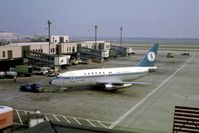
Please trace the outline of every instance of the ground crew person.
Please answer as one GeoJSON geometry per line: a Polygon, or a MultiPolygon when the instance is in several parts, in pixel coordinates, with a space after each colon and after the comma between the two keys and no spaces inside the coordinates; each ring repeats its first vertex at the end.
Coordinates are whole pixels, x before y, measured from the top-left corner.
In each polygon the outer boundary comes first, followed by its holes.
{"type": "Polygon", "coordinates": [[[14,74],[14,82],[16,82],[16,76],[14,74]]]}

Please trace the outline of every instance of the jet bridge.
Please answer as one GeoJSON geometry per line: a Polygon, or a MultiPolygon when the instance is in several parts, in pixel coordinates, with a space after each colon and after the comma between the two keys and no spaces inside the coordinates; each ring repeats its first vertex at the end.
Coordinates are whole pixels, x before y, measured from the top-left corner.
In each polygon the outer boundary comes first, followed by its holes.
{"type": "Polygon", "coordinates": [[[85,47],[78,47],[79,58],[83,60],[87,60],[90,59],[100,61],[100,62],[104,60],[104,59],[109,57],[109,50],[98,50],[85,47]]]}
{"type": "Polygon", "coordinates": [[[51,55],[43,53],[41,53],[33,51],[28,50],[24,50],[24,55],[23,53],[24,58],[24,62],[35,67],[41,67],[45,66],[47,67],[67,65],[69,64],[70,56],[71,55],[51,55]]]}
{"type": "Polygon", "coordinates": [[[114,56],[120,56],[121,57],[128,56],[127,49],[129,48],[119,46],[111,45],[110,52],[111,53],[115,53],[116,55],[114,56]]]}

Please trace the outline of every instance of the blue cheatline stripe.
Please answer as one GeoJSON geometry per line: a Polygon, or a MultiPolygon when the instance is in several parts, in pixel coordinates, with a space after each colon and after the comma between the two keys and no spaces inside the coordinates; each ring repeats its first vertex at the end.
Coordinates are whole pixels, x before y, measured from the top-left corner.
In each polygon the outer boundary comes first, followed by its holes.
{"type": "Polygon", "coordinates": [[[74,79],[83,78],[89,78],[102,77],[106,77],[107,76],[108,77],[121,76],[136,75],[145,73],[147,72],[138,72],[134,73],[129,73],[115,74],[111,74],[105,75],[107,74],[101,75],[92,75],[82,76],[78,76],[64,77],[57,77],[53,79],[67,79],[65,80],[70,79],[72,78],[73,79],[76,78],[74,79]]]}

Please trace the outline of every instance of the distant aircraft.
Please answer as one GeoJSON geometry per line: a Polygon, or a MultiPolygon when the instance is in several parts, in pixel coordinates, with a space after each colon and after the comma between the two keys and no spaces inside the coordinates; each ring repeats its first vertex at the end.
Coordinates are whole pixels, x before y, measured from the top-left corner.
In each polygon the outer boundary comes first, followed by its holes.
{"type": "Polygon", "coordinates": [[[141,61],[136,67],[128,67],[108,68],[92,69],[76,70],[63,73],[59,75],[50,81],[49,80],[49,84],[51,84],[55,86],[64,87],[68,88],[80,86],[91,86],[96,85],[103,86],[105,90],[114,91],[119,89],[128,87],[134,84],[139,84],[139,85],[143,84],[147,84],[149,83],[141,82],[129,82],[131,81],[142,77],[146,75],[152,70],[156,70],[158,68],[157,67],[153,65],[155,64],[156,60],[157,51],[159,46],[159,44],[154,44],[149,51],[141,61]]]}

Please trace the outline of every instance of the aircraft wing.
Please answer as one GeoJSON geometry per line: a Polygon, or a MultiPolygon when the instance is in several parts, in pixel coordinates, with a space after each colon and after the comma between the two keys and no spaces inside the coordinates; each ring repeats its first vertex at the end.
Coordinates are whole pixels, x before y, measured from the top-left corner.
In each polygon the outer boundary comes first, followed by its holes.
{"type": "Polygon", "coordinates": [[[129,83],[133,85],[133,84],[138,85],[149,85],[153,83],[143,82],[122,82],[125,83],[129,83]]]}
{"type": "Polygon", "coordinates": [[[134,84],[137,85],[147,85],[152,83],[140,82],[125,82],[118,80],[108,80],[104,81],[100,80],[102,81],[97,81],[96,84],[101,85],[103,85],[104,86],[106,90],[115,90],[123,88],[128,87],[134,84]]]}

